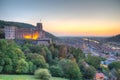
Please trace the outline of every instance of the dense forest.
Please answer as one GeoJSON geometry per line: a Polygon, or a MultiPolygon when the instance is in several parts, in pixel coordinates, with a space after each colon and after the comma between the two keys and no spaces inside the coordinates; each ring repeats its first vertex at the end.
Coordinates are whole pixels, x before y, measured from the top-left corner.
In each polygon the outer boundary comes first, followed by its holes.
{"type": "Polygon", "coordinates": [[[69,78],[75,80],[81,80],[82,78],[86,78],[90,79],[94,77],[96,70],[96,69],[100,67],[101,66],[96,66],[96,64],[100,65],[100,60],[102,60],[98,57],[94,57],[95,60],[91,62],[90,62],[93,58],[92,59],[90,55],[88,59],[85,59],[85,56],[83,52],[79,49],[78,49],[71,47],[66,47],[65,45],[61,45],[51,44],[49,46],[41,45],[36,45],[30,44],[30,41],[23,42],[25,43],[23,44],[19,44],[19,45],[14,42],[15,41],[10,40],[6,40],[2,39],[1,41],[0,39],[0,73],[5,74],[34,74],[35,70],[40,68],[44,69],[48,69],[50,72],[52,76],[59,77],[69,78]],[[86,66],[87,63],[91,64],[90,66],[86,66]]]}
{"type": "MultiPolygon", "coordinates": [[[[20,44],[19,44],[12,40],[7,40],[1,39],[0,42],[0,73],[3,74],[34,74],[37,69],[42,69],[39,71],[41,71],[45,69],[48,71],[50,71],[51,76],[67,78],[71,80],[80,80],[89,79],[89,80],[94,78],[96,72],[103,72],[107,74],[108,72],[114,68],[116,70],[120,68],[119,63],[120,65],[120,62],[117,62],[117,66],[115,63],[110,64],[109,68],[102,67],[100,66],[100,62],[105,59],[95,56],[91,56],[91,54],[90,54],[86,57],[84,53],[83,53],[81,49],[72,47],[69,47],[65,45],[57,45],[53,43],[48,46],[42,45],[35,45],[31,44],[31,42],[27,40],[24,43],[20,44]]],[[[47,74],[46,72],[45,74],[47,74]]],[[[37,75],[37,72],[36,73],[37,75]]]]}

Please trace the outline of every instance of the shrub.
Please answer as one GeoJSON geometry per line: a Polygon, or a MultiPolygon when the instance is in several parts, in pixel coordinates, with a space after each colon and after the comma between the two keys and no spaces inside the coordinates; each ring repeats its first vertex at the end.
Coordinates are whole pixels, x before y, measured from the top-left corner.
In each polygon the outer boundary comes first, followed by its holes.
{"type": "Polygon", "coordinates": [[[35,71],[35,77],[38,79],[46,80],[50,80],[51,75],[48,70],[49,69],[39,69],[35,71]]]}

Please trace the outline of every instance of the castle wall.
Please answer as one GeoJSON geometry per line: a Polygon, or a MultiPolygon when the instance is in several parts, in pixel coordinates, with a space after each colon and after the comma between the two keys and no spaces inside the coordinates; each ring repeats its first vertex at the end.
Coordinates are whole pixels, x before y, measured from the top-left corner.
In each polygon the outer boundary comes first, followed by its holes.
{"type": "Polygon", "coordinates": [[[11,26],[10,28],[10,26],[6,26],[4,29],[5,33],[5,39],[15,39],[15,33],[16,27],[15,26],[11,26]]]}
{"type": "MultiPolygon", "coordinates": [[[[5,39],[25,39],[24,35],[36,36],[34,35],[37,31],[38,33],[38,39],[46,38],[45,37],[45,33],[42,28],[42,23],[37,23],[37,26],[34,28],[21,28],[14,26],[5,26],[4,30],[5,28],[5,39]]],[[[30,39],[29,37],[28,39],[30,39]]]]}
{"type": "Polygon", "coordinates": [[[30,28],[17,28],[15,32],[15,39],[24,39],[24,35],[27,34],[32,34],[32,29],[30,28]]]}

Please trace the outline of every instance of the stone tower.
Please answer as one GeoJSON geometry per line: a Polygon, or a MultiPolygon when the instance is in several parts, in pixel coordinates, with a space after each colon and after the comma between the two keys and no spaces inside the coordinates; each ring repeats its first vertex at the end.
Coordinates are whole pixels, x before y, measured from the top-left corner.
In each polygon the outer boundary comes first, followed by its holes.
{"type": "Polygon", "coordinates": [[[43,29],[42,23],[37,23],[37,29],[38,31],[42,31],[43,29]]]}
{"type": "Polygon", "coordinates": [[[45,33],[43,29],[42,23],[37,23],[37,24],[36,28],[39,33],[39,39],[41,39],[45,38],[45,33]]]}

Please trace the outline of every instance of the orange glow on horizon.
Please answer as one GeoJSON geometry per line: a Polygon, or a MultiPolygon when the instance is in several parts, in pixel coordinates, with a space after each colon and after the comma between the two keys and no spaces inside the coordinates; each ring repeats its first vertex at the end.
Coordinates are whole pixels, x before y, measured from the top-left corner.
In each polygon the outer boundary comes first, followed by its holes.
{"type": "Polygon", "coordinates": [[[37,31],[32,34],[25,34],[22,36],[26,39],[30,39],[34,40],[38,39],[39,35],[39,33],[37,31]]]}
{"type": "MultiPolygon", "coordinates": [[[[50,20],[44,21],[42,22],[44,27],[43,27],[45,31],[49,32],[56,36],[113,36],[119,34],[120,34],[120,20],[116,20],[106,19],[102,20],[104,19],[82,19],[76,20],[78,19],[71,19],[73,20],[67,19],[68,20],[64,19],[66,20],[50,20]]],[[[30,23],[34,24],[36,23],[32,22],[30,23]]]]}
{"type": "Polygon", "coordinates": [[[105,21],[101,21],[103,20],[99,21],[93,21],[95,20],[91,21],[93,20],[89,21],[76,21],[78,20],[74,21],[75,20],[71,21],[67,20],[69,21],[58,21],[44,22],[44,27],[45,25],[44,29],[49,32],[57,36],[111,36],[115,35],[120,34],[120,21],[107,21],[107,20],[105,21]]]}

